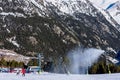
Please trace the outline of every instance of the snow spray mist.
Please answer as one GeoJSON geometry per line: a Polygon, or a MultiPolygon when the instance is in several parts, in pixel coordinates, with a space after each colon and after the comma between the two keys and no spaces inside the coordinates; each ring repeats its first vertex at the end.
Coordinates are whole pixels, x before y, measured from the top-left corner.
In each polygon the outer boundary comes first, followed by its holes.
{"type": "Polygon", "coordinates": [[[84,49],[82,48],[78,48],[74,50],[70,52],[69,51],[68,57],[69,61],[69,65],[68,70],[69,68],[70,73],[75,74],[83,74],[87,73],[88,69],[88,67],[89,67],[94,63],[95,63],[101,54],[105,52],[104,51],[99,49],[91,48],[84,49]]]}

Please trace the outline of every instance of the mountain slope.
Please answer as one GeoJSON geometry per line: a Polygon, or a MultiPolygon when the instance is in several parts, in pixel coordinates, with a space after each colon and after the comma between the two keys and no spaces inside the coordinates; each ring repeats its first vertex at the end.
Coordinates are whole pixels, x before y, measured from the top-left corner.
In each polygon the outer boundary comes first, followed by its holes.
{"type": "MultiPolygon", "coordinates": [[[[120,21],[119,16],[120,18],[120,8],[119,10],[120,6],[119,7],[120,3],[120,0],[100,0],[94,1],[96,0],[89,0],[93,3],[92,4],[101,9],[102,12],[102,10],[108,13],[108,15],[109,13],[112,18],[113,18],[112,21],[114,18],[115,21],[114,22],[116,21],[117,23],[114,23],[116,24],[118,23],[119,24],[119,25],[115,25],[115,28],[117,26],[117,29],[120,30],[120,21]]],[[[106,16],[106,15],[105,14],[105,16],[106,16]]],[[[109,17],[109,19],[110,19],[110,18],[109,17]]]]}
{"type": "Polygon", "coordinates": [[[107,48],[111,48],[115,50],[118,50],[120,46],[118,43],[120,40],[120,34],[116,28],[110,23],[98,9],[94,7],[92,3],[87,0],[83,0],[79,1],[75,0],[46,0],[3,0],[0,4],[0,48],[3,49],[11,49],[20,54],[28,55],[32,55],[33,56],[37,54],[35,53],[44,53],[45,57],[53,56],[54,58],[58,58],[58,56],[65,56],[68,51],[77,46],[100,48],[106,50],[107,48]]]}
{"type": "Polygon", "coordinates": [[[120,0],[100,0],[94,1],[96,0],[90,0],[92,3],[104,9],[106,9],[109,5],[118,1],[120,0]]]}
{"type": "Polygon", "coordinates": [[[118,2],[113,3],[113,6],[112,4],[108,6],[107,10],[116,21],[120,24],[120,17],[119,19],[120,15],[120,1],[116,1],[118,2]]]}

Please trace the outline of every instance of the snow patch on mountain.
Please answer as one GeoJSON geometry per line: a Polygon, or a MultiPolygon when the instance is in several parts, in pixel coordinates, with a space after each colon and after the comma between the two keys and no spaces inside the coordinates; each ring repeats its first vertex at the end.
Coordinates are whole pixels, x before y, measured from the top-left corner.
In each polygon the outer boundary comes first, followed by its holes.
{"type": "Polygon", "coordinates": [[[6,29],[8,33],[12,32],[8,29],[6,29]]]}
{"type": "Polygon", "coordinates": [[[34,0],[28,0],[30,1],[36,6],[41,9],[44,7],[40,6],[40,4],[39,4],[34,0]]]}
{"type": "Polygon", "coordinates": [[[119,0],[88,0],[90,1],[94,4],[103,9],[106,9],[109,5],[118,1],[119,0]]]}
{"type": "Polygon", "coordinates": [[[26,16],[20,13],[7,12],[1,12],[0,15],[4,16],[11,15],[15,17],[22,17],[26,18],[26,16]]]}
{"type": "MultiPolygon", "coordinates": [[[[89,4],[88,5],[86,0],[80,0],[79,2],[78,0],[47,0],[44,3],[45,6],[49,4],[52,4],[56,7],[62,12],[67,14],[73,15],[73,13],[75,13],[75,12],[85,13],[85,14],[90,15],[92,12],[91,12],[92,10],[91,11],[89,7],[91,6],[89,4]],[[88,10],[89,9],[89,11],[88,10]],[[90,12],[89,12],[90,11],[90,12]]],[[[93,15],[94,15],[94,14],[93,15]]]]}
{"type": "Polygon", "coordinates": [[[24,61],[25,63],[29,61],[31,58],[31,57],[24,56],[16,53],[17,52],[11,51],[13,50],[0,49],[0,59],[3,58],[8,61],[14,60],[19,62],[24,61]]]}
{"type": "Polygon", "coordinates": [[[116,21],[120,24],[120,1],[118,1],[112,6],[110,7],[112,8],[107,9],[107,10],[116,21]]]}
{"type": "Polygon", "coordinates": [[[17,56],[18,54],[13,51],[10,50],[0,49],[0,54],[1,56],[0,57],[5,56],[17,56]]]}
{"type": "MultiPolygon", "coordinates": [[[[95,7],[96,5],[98,9],[99,7],[99,11],[100,9],[103,13],[103,10],[108,11],[110,15],[110,17],[111,15],[113,19],[119,24],[120,24],[120,15],[115,15],[118,13],[120,13],[120,0],[96,0],[98,1],[94,0],[90,0],[95,7]]],[[[110,21],[108,17],[107,20],[109,20],[110,21]]],[[[105,16],[106,16],[106,15],[105,14],[105,16]]]]}
{"type": "Polygon", "coordinates": [[[16,40],[16,36],[15,36],[13,37],[12,37],[8,39],[7,40],[14,45],[18,47],[20,47],[20,45],[14,40],[16,40]]]}

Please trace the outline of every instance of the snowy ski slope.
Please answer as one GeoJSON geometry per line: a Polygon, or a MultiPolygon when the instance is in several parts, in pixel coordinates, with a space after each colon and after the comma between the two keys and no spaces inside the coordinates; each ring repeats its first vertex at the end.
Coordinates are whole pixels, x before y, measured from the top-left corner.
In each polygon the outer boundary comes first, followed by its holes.
{"type": "Polygon", "coordinates": [[[32,73],[30,74],[26,74],[26,76],[24,77],[20,74],[21,75],[17,75],[14,73],[0,73],[0,80],[120,80],[120,73],[114,74],[107,74],[93,75],[74,75],[70,74],[70,75],[65,74],[61,74],[47,73],[36,74],[32,73]]]}

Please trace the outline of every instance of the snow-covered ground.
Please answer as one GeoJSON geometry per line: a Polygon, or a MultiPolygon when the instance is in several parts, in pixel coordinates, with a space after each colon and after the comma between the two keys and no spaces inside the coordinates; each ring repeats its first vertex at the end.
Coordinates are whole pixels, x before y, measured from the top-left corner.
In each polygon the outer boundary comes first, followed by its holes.
{"type": "Polygon", "coordinates": [[[68,74],[70,75],[65,74],[61,74],[47,73],[43,72],[45,73],[37,74],[30,73],[32,74],[26,74],[26,76],[25,77],[20,74],[21,75],[17,75],[14,73],[0,73],[0,80],[120,80],[120,73],[114,74],[106,74],[92,75],[76,75],[68,74]]]}

